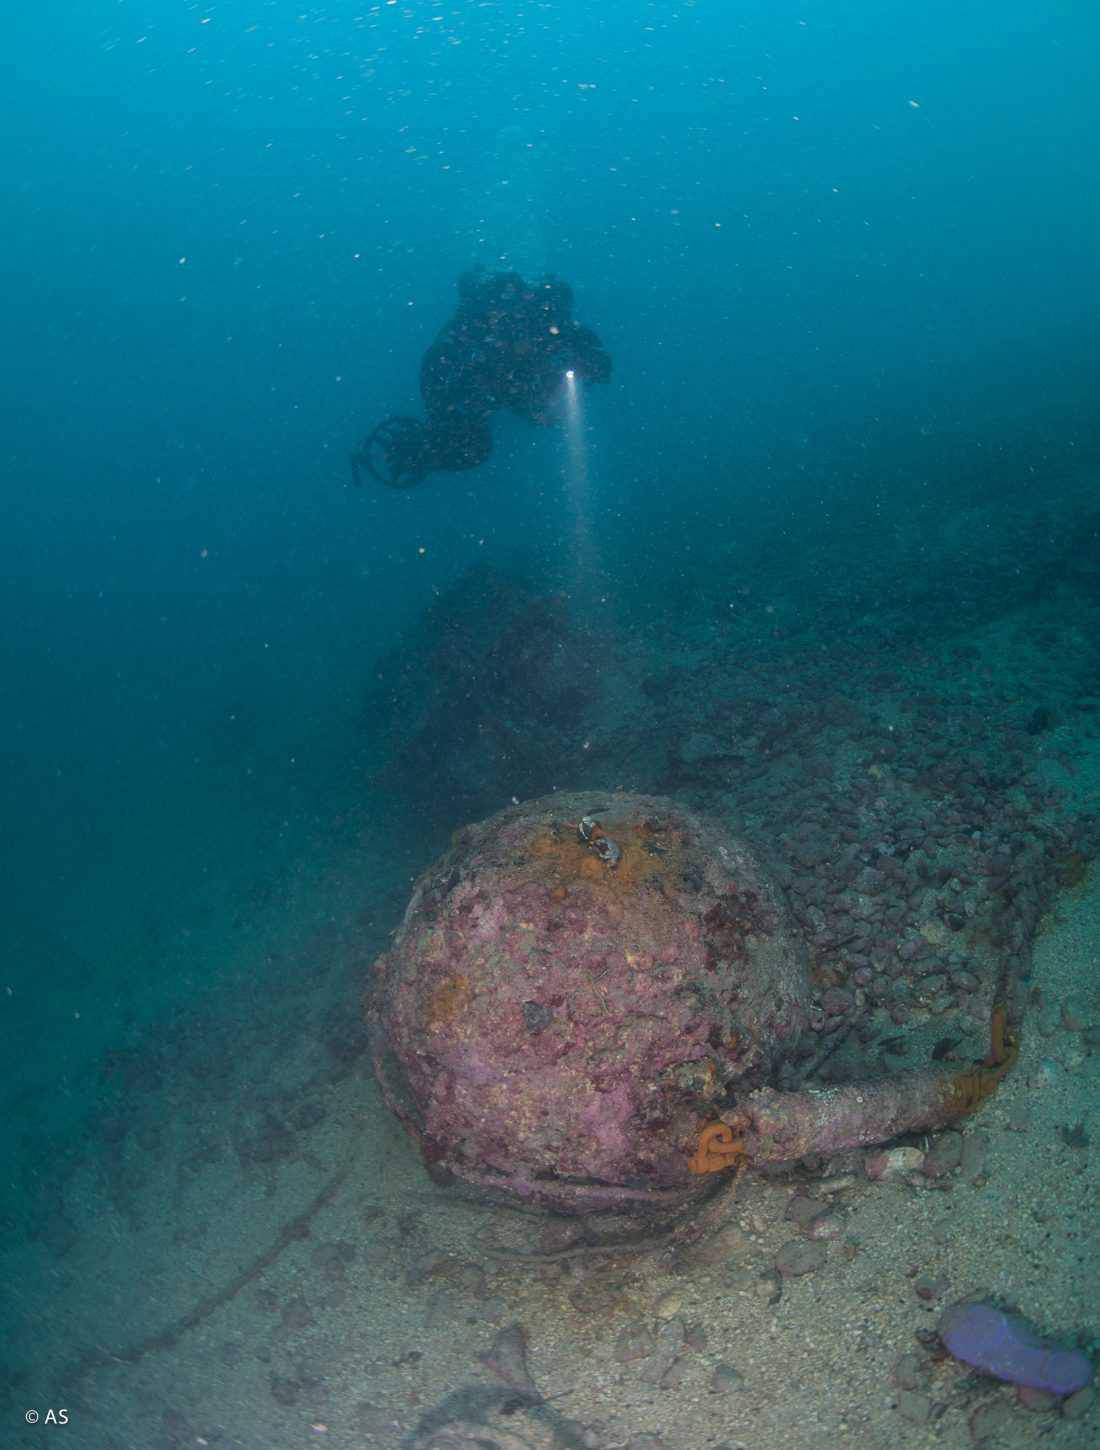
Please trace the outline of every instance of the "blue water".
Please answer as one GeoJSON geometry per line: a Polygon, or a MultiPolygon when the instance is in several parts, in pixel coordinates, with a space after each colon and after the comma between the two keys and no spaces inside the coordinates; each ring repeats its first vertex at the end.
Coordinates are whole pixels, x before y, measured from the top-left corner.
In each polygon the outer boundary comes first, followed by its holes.
{"type": "Polygon", "coordinates": [[[667,616],[688,639],[709,607],[737,586],[722,551],[750,539],[787,539],[755,559],[752,589],[798,588],[811,617],[821,576],[810,542],[844,557],[849,528],[890,529],[891,510],[923,501],[934,518],[1035,479],[1048,491],[1098,457],[1100,275],[1096,267],[1100,19],[1082,6],[774,3],[331,3],[42,0],[7,17],[1,275],[6,279],[2,682],[4,1123],[13,1219],[53,1153],[66,1154],[104,1086],[103,1061],[236,978],[237,938],[262,907],[265,933],[275,931],[286,872],[300,880],[365,833],[395,870],[380,932],[465,800],[408,820],[392,845],[402,803],[370,782],[387,748],[362,720],[378,661],[402,645],[474,565],[517,571],[533,589],[570,589],[579,534],[563,436],[502,417],[489,464],[403,492],[351,486],[347,455],[384,414],[418,411],[418,359],[453,309],[455,278],[470,265],[523,264],[562,275],[616,361],[612,384],[586,392],[585,540],[604,573],[581,611],[625,628],[667,616]]]}

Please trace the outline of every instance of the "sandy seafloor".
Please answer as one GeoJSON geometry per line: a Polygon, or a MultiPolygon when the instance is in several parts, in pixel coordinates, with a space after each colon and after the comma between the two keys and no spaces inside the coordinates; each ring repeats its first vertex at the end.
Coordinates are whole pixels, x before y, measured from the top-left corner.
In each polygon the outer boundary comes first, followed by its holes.
{"type": "MultiPolygon", "coordinates": [[[[360,1040],[353,1000],[343,1021],[327,1017],[328,1055],[302,1037],[325,967],[363,933],[378,948],[369,913],[382,874],[390,906],[408,893],[408,873],[379,835],[337,852],[295,899],[275,890],[236,942],[222,993],[171,1029],[170,1051],[144,1067],[139,1054],[119,1060],[122,1126],[101,1122],[96,1151],[72,1156],[57,1221],[35,1244],[5,1243],[5,1295],[23,1323],[9,1361],[2,1446],[72,1445],[80,1450],[181,1450],[188,1445],[263,1450],[413,1446],[430,1422],[486,1418],[494,1427],[455,1446],[586,1446],[593,1450],[807,1450],[825,1445],[879,1447],[1045,1446],[1073,1450],[1100,1445],[1100,1399],[1087,1390],[1067,1406],[1022,1403],[1015,1390],[924,1354],[919,1338],[949,1301],[976,1291],[1014,1303],[1046,1332],[1100,1334],[1100,877],[1095,870],[1059,896],[1039,935],[1020,1062],[997,1096],[962,1128],[976,1152],[946,1177],[867,1181],[859,1154],[810,1174],[743,1179],[704,1244],[631,1256],[577,1255],[530,1266],[497,1254],[551,1245],[538,1218],[469,1206],[436,1189],[380,1102],[360,1040]],[[788,1215],[793,1197],[832,1204],[817,1269],[781,1279],[773,1265],[798,1228],[788,1215]],[[527,1365],[545,1406],[522,1406],[480,1360],[503,1329],[520,1324],[527,1335],[527,1365]],[[24,1408],[67,1407],[66,1429],[23,1425],[24,1408]]],[[[1069,787],[1087,801],[1100,794],[1100,745],[1078,746],[1069,787]]]]}

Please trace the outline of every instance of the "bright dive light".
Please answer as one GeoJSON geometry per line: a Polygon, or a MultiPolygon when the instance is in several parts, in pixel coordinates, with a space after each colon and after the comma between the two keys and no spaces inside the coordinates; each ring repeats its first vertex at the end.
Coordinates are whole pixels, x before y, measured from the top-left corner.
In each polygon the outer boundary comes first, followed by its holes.
{"type": "Polygon", "coordinates": [[[575,373],[573,369],[568,369],[565,374],[566,381],[574,381],[575,373]]]}

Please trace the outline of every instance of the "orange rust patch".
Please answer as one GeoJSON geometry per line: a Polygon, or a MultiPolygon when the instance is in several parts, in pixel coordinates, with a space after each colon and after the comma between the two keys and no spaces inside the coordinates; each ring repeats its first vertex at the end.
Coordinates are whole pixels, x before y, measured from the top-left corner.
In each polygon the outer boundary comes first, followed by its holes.
{"type": "Polygon", "coordinates": [[[558,893],[567,893],[569,886],[581,882],[603,887],[613,894],[627,894],[638,890],[644,883],[665,877],[675,879],[679,871],[682,854],[677,835],[656,832],[650,821],[632,822],[600,817],[602,832],[620,847],[621,857],[616,867],[609,867],[577,837],[577,822],[562,823],[543,830],[532,839],[528,848],[531,858],[538,863],[538,876],[550,885],[553,899],[563,899],[558,893]]]}
{"type": "Polygon", "coordinates": [[[462,974],[452,974],[437,985],[431,994],[427,1017],[428,1031],[434,1031],[446,1025],[467,1008],[473,995],[468,977],[462,974]]]}

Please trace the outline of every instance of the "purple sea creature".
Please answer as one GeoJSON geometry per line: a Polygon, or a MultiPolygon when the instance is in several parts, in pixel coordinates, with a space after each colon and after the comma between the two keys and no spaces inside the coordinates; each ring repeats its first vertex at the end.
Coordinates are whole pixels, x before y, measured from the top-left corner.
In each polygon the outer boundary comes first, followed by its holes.
{"type": "Polygon", "coordinates": [[[1093,1376],[1093,1366],[1087,1355],[1042,1338],[1026,1320],[986,1302],[962,1302],[949,1307],[941,1317],[938,1328],[942,1342],[954,1357],[1001,1380],[1066,1397],[1083,1388],[1093,1376]]]}

